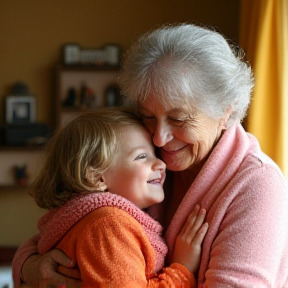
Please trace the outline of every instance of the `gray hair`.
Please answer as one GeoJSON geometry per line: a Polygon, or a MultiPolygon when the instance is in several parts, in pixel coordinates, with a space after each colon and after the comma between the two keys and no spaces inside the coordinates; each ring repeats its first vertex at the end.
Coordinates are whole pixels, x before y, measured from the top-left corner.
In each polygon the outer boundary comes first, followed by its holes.
{"type": "Polygon", "coordinates": [[[254,84],[251,68],[243,59],[244,54],[242,50],[228,43],[226,39],[219,33],[211,29],[184,23],[184,24],[164,26],[142,36],[138,40],[125,55],[121,72],[118,79],[121,90],[127,103],[134,104],[145,100],[148,94],[152,92],[163,103],[175,104],[179,100],[187,103],[216,119],[221,118],[230,106],[233,110],[227,125],[227,129],[232,124],[241,122],[245,116],[250,103],[251,94],[254,84]]]}

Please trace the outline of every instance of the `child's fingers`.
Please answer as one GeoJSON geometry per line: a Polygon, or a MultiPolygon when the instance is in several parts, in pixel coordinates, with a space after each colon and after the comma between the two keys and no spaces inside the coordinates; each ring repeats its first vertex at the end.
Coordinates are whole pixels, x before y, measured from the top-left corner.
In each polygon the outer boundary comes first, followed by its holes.
{"type": "Polygon", "coordinates": [[[206,210],[202,208],[198,213],[191,227],[191,229],[195,230],[195,231],[199,229],[204,222],[206,214],[206,210]]]}
{"type": "Polygon", "coordinates": [[[198,231],[197,231],[195,236],[192,240],[194,245],[195,245],[199,244],[200,246],[204,238],[205,237],[209,227],[208,223],[207,222],[203,224],[202,224],[198,231]]]}
{"type": "Polygon", "coordinates": [[[190,214],[183,227],[180,232],[179,236],[187,233],[186,232],[186,231],[191,229],[191,224],[192,226],[197,216],[200,209],[200,206],[198,205],[196,205],[190,214]]]}
{"type": "Polygon", "coordinates": [[[195,238],[196,234],[204,222],[206,214],[206,210],[205,209],[201,209],[198,213],[193,219],[193,221],[189,221],[189,219],[188,218],[187,224],[184,231],[183,232],[182,237],[185,237],[189,243],[190,242],[195,238]]]}

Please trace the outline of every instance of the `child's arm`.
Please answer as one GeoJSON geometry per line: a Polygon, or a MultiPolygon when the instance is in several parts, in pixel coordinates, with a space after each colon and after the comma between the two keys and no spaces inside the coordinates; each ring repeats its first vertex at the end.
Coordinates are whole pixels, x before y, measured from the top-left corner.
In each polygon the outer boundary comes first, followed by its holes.
{"type": "Polygon", "coordinates": [[[201,246],[208,229],[208,223],[203,223],[205,218],[206,210],[202,209],[197,205],[193,210],[190,215],[177,238],[175,243],[173,257],[173,262],[181,264],[187,268],[191,273],[195,273],[199,267],[201,254],[201,246]]]}
{"type": "Polygon", "coordinates": [[[56,248],[63,250],[67,255],[71,255],[75,258],[77,253],[77,263],[81,273],[83,287],[95,287],[101,283],[101,287],[126,288],[141,288],[145,287],[154,288],[162,288],[166,287],[173,288],[183,287],[187,288],[196,287],[196,282],[193,274],[186,267],[179,263],[173,263],[168,267],[164,268],[160,273],[155,275],[153,272],[155,268],[155,251],[142,225],[135,219],[125,211],[111,207],[103,207],[90,214],[83,220],[87,224],[78,223],[70,233],[68,238],[64,237],[56,248]]]}
{"type": "Polygon", "coordinates": [[[198,285],[194,274],[199,267],[201,254],[201,245],[208,229],[208,223],[203,223],[206,215],[206,211],[198,206],[196,206],[191,213],[185,224],[176,239],[174,249],[172,263],[169,267],[164,268],[162,273],[155,278],[149,280],[147,287],[155,288],[158,287],[187,287],[194,288],[198,285]]]}

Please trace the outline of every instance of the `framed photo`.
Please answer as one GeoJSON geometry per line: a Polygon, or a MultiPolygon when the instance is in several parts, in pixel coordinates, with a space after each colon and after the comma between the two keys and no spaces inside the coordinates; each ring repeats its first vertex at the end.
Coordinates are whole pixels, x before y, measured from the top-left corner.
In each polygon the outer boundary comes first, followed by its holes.
{"type": "Polygon", "coordinates": [[[104,51],[101,49],[82,49],[80,53],[80,60],[81,64],[92,65],[101,65],[105,63],[104,51]]]}
{"type": "Polygon", "coordinates": [[[6,108],[5,106],[6,114],[6,122],[9,124],[20,124],[35,123],[36,119],[36,102],[35,97],[31,96],[7,96],[6,99],[6,108]]]}
{"type": "Polygon", "coordinates": [[[74,65],[79,64],[81,53],[81,49],[80,45],[70,43],[72,44],[67,44],[63,45],[62,50],[63,48],[63,61],[65,65],[74,65]]]}
{"type": "Polygon", "coordinates": [[[119,65],[120,61],[120,46],[116,44],[106,44],[103,49],[105,53],[105,59],[106,64],[110,65],[115,66],[119,65]]]}

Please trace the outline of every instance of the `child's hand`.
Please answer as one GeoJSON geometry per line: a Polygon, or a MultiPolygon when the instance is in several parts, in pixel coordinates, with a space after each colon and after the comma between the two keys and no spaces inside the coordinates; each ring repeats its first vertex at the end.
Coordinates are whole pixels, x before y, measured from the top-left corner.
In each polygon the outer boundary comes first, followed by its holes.
{"type": "Polygon", "coordinates": [[[198,268],[200,263],[201,251],[201,245],[205,235],[206,235],[208,228],[208,223],[203,223],[205,218],[206,212],[205,208],[200,210],[200,208],[197,204],[191,213],[188,218],[180,233],[177,237],[174,248],[173,258],[173,262],[179,263],[189,269],[191,273],[195,273],[198,268]]]}

